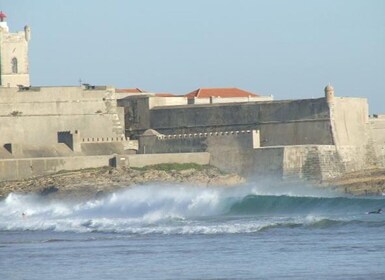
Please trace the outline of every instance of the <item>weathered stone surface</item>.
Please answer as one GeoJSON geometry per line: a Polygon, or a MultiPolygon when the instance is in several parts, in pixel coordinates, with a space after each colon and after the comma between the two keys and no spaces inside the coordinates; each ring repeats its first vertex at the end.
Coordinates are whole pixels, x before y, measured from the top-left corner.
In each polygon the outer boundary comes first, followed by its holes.
{"type": "Polygon", "coordinates": [[[371,169],[357,172],[349,173],[345,174],[341,177],[334,179],[327,180],[323,182],[325,186],[331,187],[341,191],[342,192],[355,195],[385,195],[385,169],[371,169]]]}

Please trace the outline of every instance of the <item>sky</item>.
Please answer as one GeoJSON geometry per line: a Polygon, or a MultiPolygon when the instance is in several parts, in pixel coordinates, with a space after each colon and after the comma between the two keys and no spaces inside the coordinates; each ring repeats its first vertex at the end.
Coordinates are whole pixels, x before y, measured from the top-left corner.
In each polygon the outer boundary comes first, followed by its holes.
{"type": "Polygon", "coordinates": [[[236,87],[263,95],[273,95],[275,100],[284,99],[317,98],[323,96],[323,89],[329,82],[334,86],[336,96],[368,98],[370,113],[385,113],[385,1],[380,0],[179,0],[30,0],[0,0],[0,7],[8,16],[7,21],[11,32],[21,31],[26,24],[32,28],[32,39],[30,43],[30,68],[31,84],[35,86],[60,86],[79,85],[79,81],[96,85],[109,85],[121,88],[139,88],[152,92],[185,94],[201,87],[236,87]]]}

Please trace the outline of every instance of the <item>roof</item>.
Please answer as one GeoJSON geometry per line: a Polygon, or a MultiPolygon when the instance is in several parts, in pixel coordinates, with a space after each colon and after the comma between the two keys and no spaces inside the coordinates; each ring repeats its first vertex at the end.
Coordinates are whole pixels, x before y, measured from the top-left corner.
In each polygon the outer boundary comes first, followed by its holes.
{"type": "Polygon", "coordinates": [[[144,93],[147,92],[138,88],[132,88],[118,89],[118,88],[114,90],[118,93],[144,93]]]}
{"type": "Polygon", "coordinates": [[[244,97],[250,97],[248,96],[255,97],[259,95],[247,91],[236,88],[200,88],[196,90],[185,95],[188,99],[197,98],[222,97],[220,98],[244,97]]]}

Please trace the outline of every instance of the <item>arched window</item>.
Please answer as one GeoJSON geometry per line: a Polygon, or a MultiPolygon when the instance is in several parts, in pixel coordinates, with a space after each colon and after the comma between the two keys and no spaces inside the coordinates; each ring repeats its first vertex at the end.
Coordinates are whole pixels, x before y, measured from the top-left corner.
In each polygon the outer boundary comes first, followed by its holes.
{"type": "Polygon", "coordinates": [[[12,67],[12,73],[18,73],[18,62],[16,57],[15,57],[13,58],[12,59],[12,63],[11,61],[12,67]]]}

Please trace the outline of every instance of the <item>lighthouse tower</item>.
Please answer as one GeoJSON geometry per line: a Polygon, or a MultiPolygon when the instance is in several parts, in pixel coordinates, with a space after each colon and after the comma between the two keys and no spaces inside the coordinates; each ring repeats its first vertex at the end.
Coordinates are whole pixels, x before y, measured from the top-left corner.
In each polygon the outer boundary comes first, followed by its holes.
{"type": "Polygon", "coordinates": [[[29,71],[28,46],[31,35],[31,31],[29,27],[25,26],[24,30],[16,33],[10,33],[6,20],[6,14],[0,10],[0,87],[16,87],[20,85],[25,86],[29,86],[30,84],[29,71]]]}

